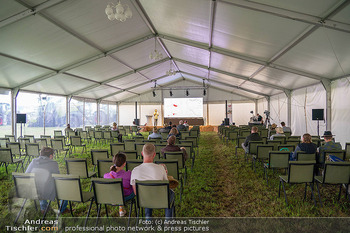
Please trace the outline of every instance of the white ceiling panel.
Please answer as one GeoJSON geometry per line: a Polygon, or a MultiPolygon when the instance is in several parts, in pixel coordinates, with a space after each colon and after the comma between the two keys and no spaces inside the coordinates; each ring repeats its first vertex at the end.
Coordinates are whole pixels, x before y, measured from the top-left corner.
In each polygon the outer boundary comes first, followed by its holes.
{"type": "Polygon", "coordinates": [[[160,1],[156,0],[141,0],[140,2],[159,33],[165,34],[197,41],[205,43],[209,43],[209,26],[211,1],[207,0],[179,0],[175,1],[171,0],[164,0],[160,1]]]}
{"type": "Polygon", "coordinates": [[[97,54],[98,52],[64,31],[54,26],[40,16],[31,16],[10,25],[0,29],[0,52],[7,54],[11,54],[12,56],[57,69],[80,60],[87,57],[90,57],[97,54]]]}
{"type": "Polygon", "coordinates": [[[157,81],[157,85],[166,86],[170,83],[183,77],[182,76],[180,73],[177,73],[177,74],[173,76],[169,76],[162,78],[158,80],[157,81]]]}
{"type": "MultiPolygon", "coordinates": [[[[150,59],[149,56],[151,52],[154,52],[155,44],[155,39],[150,39],[148,40],[128,48],[120,51],[116,53],[112,54],[112,56],[116,57],[123,62],[135,69],[139,68],[146,65],[156,62],[156,61],[150,59]]],[[[163,58],[164,58],[168,57],[158,42],[156,42],[156,49],[163,54],[163,58]]]]}
{"type": "MultiPolygon", "coordinates": [[[[338,2],[340,1],[336,0],[306,0],[308,1],[302,0],[295,0],[291,1],[285,0],[284,1],[278,0],[252,0],[250,1],[255,2],[280,8],[287,9],[287,10],[299,12],[316,16],[323,16],[325,12],[338,2]]],[[[235,2],[235,0],[225,0],[231,2],[235,2]]]]}
{"type": "Polygon", "coordinates": [[[154,83],[150,82],[146,84],[141,86],[142,87],[133,88],[131,91],[139,94],[144,92],[149,91],[153,88],[151,87],[154,87],[154,83]]]}
{"type": "Polygon", "coordinates": [[[119,94],[115,95],[111,97],[109,97],[103,100],[105,100],[119,102],[123,100],[124,99],[132,97],[137,96],[137,95],[124,91],[126,92],[123,92],[119,94]]]}
{"type": "Polygon", "coordinates": [[[267,67],[256,76],[252,79],[254,79],[275,85],[283,87],[289,89],[293,89],[318,83],[319,81],[317,80],[294,74],[267,67]]]}
{"type": "Polygon", "coordinates": [[[177,43],[165,40],[163,40],[168,50],[172,56],[178,58],[182,59],[196,63],[203,65],[208,66],[209,62],[209,51],[197,48],[190,46],[177,43]]]}
{"type": "Polygon", "coordinates": [[[261,65],[249,62],[223,55],[213,52],[212,55],[211,63],[211,67],[219,69],[225,71],[245,76],[249,76],[253,74],[261,65]]]}
{"type": "Polygon", "coordinates": [[[24,88],[24,90],[42,92],[56,94],[60,94],[67,95],[74,92],[92,85],[96,83],[76,78],[62,74],[60,74],[55,76],[33,84],[24,88]]]}
{"type": "Polygon", "coordinates": [[[140,71],[140,73],[141,73],[147,77],[153,79],[161,76],[166,75],[166,70],[167,72],[170,68],[170,62],[171,64],[171,68],[175,70],[176,70],[174,66],[170,60],[169,60],[155,66],[153,66],[147,69],[140,71]]]}
{"type": "Polygon", "coordinates": [[[276,54],[280,50],[292,41],[295,37],[303,32],[308,25],[300,22],[282,18],[264,13],[249,10],[218,2],[213,37],[213,45],[253,57],[268,60],[276,54]]]}
{"type": "Polygon", "coordinates": [[[4,20],[4,19],[8,18],[13,15],[17,14],[27,9],[28,8],[26,8],[15,1],[13,0],[1,0],[0,6],[0,21],[4,20]]]}
{"type": "Polygon", "coordinates": [[[328,78],[333,78],[342,75],[350,73],[350,34],[324,28],[320,28],[275,62],[278,64],[288,67],[304,71],[328,78]]]}
{"type": "Polygon", "coordinates": [[[350,5],[348,5],[348,6],[341,10],[341,11],[331,18],[333,20],[338,21],[344,23],[350,24],[350,5]]]}
{"type": "Polygon", "coordinates": [[[78,97],[83,97],[87,98],[98,99],[102,97],[116,92],[119,91],[118,89],[106,86],[107,85],[102,85],[98,87],[82,93],[78,95],[80,96],[78,97]]]}
{"type": "Polygon", "coordinates": [[[26,63],[20,62],[15,60],[0,56],[0,86],[2,87],[6,87],[13,88],[30,80],[34,79],[34,78],[45,74],[50,73],[50,71],[36,66],[30,65],[26,63]]]}
{"type": "Polygon", "coordinates": [[[32,6],[36,6],[43,3],[47,1],[48,0],[26,0],[25,2],[30,5],[32,6]]]}
{"type": "Polygon", "coordinates": [[[278,90],[271,88],[255,83],[247,81],[240,85],[240,87],[250,90],[254,91],[268,95],[273,95],[283,92],[280,90],[278,90]]]}
{"type": "Polygon", "coordinates": [[[131,3],[127,0],[122,1],[123,4],[127,4],[133,13],[132,18],[128,19],[124,22],[121,22],[116,20],[112,21],[108,20],[105,10],[108,3],[108,1],[85,0],[76,0],[72,1],[68,1],[44,11],[48,16],[65,25],[68,25],[70,29],[92,42],[96,44],[104,50],[110,50],[118,45],[142,36],[148,35],[151,33],[147,26],[137,12],[131,3]]]}
{"type": "Polygon", "coordinates": [[[208,70],[197,67],[191,65],[185,64],[181,62],[176,61],[176,63],[180,70],[181,71],[187,72],[192,74],[197,75],[204,77],[207,77],[207,71],[208,70]]]}
{"type": "Polygon", "coordinates": [[[148,81],[148,80],[143,77],[140,75],[136,73],[133,74],[128,76],[114,81],[107,83],[110,85],[120,88],[125,89],[132,86],[148,81]]]}
{"type": "Polygon", "coordinates": [[[237,86],[241,84],[244,80],[236,78],[223,74],[212,71],[210,73],[210,79],[217,80],[217,81],[226,82],[232,85],[237,85],[237,86]]]}
{"type": "Polygon", "coordinates": [[[110,57],[105,57],[83,65],[68,71],[68,73],[69,73],[80,76],[100,82],[127,72],[131,70],[114,59],[110,57]]]}

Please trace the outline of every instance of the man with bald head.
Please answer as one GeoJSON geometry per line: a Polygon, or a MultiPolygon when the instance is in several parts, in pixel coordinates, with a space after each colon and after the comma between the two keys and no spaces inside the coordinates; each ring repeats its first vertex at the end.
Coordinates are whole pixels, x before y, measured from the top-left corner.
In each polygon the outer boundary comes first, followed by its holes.
{"type": "MultiPolygon", "coordinates": [[[[154,158],[156,155],[155,145],[148,143],[144,145],[142,152],[143,159],[143,163],[132,170],[131,178],[130,183],[133,187],[135,195],[136,193],[136,186],[135,181],[137,180],[141,181],[150,180],[168,180],[166,171],[164,167],[160,165],[153,163],[154,158]]],[[[148,220],[152,215],[152,209],[145,208],[145,216],[148,220]]],[[[165,217],[172,217],[172,208],[168,209],[165,209],[165,217]]],[[[175,196],[174,192],[170,190],[170,200],[173,200],[175,196]]]]}

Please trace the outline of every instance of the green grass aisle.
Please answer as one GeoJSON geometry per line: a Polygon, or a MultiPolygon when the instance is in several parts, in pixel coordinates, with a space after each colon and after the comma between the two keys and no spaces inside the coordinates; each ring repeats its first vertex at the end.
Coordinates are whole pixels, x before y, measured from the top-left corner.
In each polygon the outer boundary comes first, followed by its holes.
{"type": "Polygon", "coordinates": [[[263,171],[261,163],[257,163],[257,171],[255,174],[251,167],[251,160],[248,164],[244,159],[243,150],[239,148],[238,159],[234,158],[235,145],[230,142],[227,147],[220,139],[215,132],[202,132],[199,144],[200,148],[199,155],[196,159],[195,166],[192,172],[189,172],[189,178],[184,190],[183,201],[177,211],[177,216],[184,217],[295,217],[302,216],[307,217],[330,216],[345,217],[350,216],[349,208],[350,204],[343,196],[339,203],[336,201],[338,188],[325,186],[321,188],[324,205],[315,207],[310,197],[310,189],[308,189],[308,194],[307,199],[303,202],[303,195],[304,185],[286,185],[287,194],[290,204],[287,208],[284,201],[283,190],[280,198],[277,198],[278,194],[278,175],[282,173],[278,171],[274,174],[269,170],[269,176],[271,181],[268,187],[263,177],[263,171]]]}

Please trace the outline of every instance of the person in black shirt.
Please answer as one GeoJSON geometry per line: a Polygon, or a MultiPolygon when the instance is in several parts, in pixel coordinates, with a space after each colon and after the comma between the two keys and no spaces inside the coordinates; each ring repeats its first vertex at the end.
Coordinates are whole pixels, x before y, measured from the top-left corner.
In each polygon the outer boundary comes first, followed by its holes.
{"type": "Polygon", "coordinates": [[[310,134],[306,133],[307,134],[304,134],[302,139],[302,143],[299,143],[296,148],[292,156],[292,159],[296,161],[297,151],[303,151],[308,154],[312,154],[316,153],[317,149],[317,145],[313,143],[312,144],[312,139],[310,134]]]}
{"type": "Polygon", "coordinates": [[[244,143],[242,143],[242,148],[246,151],[244,152],[249,153],[249,142],[252,141],[262,141],[262,139],[258,133],[258,128],[255,126],[253,126],[251,130],[251,134],[250,135],[246,137],[246,139],[244,143]]]}

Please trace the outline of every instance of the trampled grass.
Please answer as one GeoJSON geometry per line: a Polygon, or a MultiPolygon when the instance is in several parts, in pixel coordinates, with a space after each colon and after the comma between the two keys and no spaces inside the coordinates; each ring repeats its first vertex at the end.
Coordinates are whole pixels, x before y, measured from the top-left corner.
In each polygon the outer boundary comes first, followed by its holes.
{"type": "MultiPolygon", "coordinates": [[[[306,200],[303,200],[304,192],[304,185],[286,185],[289,206],[285,205],[283,191],[278,199],[278,177],[283,171],[268,172],[269,178],[269,186],[266,182],[261,164],[257,163],[257,172],[252,171],[251,162],[247,163],[242,149],[238,149],[238,158],[234,157],[235,145],[231,142],[227,145],[213,132],[203,132],[200,137],[199,144],[199,152],[196,156],[195,165],[192,171],[190,161],[187,162],[188,174],[181,204],[179,200],[179,190],[176,190],[176,216],[181,217],[350,217],[350,201],[344,197],[345,191],[338,203],[337,198],[339,186],[333,187],[325,186],[321,187],[323,207],[315,206],[310,196],[310,188],[306,200]]],[[[1,194],[0,201],[0,218],[7,221],[1,221],[1,225],[13,221],[22,201],[14,198],[14,187],[11,175],[7,175],[4,167],[0,167],[0,190],[1,194]]],[[[88,158],[89,170],[93,170],[90,157],[90,150],[97,147],[109,149],[109,144],[87,146],[88,153],[76,153],[70,156],[88,158]]],[[[85,217],[88,209],[88,204],[74,203],[73,208],[75,216],[85,217]]],[[[40,218],[35,209],[31,200],[26,206],[24,217],[40,218]]],[[[67,172],[62,154],[57,160],[62,174],[67,172]]],[[[117,217],[119,212],[116,207],[110,207],[110,216],[117,217]]],[[[88,191],[90,184],[90,180],[82,180],[83,188],[88,191]]],[[[164,211],[159,210],[154,212],[154,216],[164,216],[164,211]]],[[[92,218],[98,214],[94,204],[91,213],[92,218]]],[[[53,209],[57,208],[57,203],[52,203],[53,209]]],[[[55,217],[54,213],[50,212],[49,217],[55,217]]],[[[103,208],[100,215],[105,216],[103,208]]],[[[15,171],[12,164],[10,171],[15,171]]]]}

